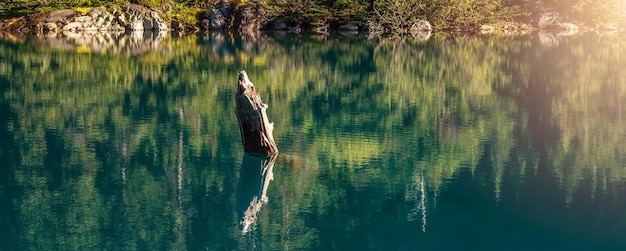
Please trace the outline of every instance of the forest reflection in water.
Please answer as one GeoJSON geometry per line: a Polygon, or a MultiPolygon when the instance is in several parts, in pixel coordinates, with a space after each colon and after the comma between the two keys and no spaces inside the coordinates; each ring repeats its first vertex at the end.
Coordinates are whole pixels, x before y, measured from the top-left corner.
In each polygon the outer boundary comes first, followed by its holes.
{"type": "MultiPolygon", "coordinates": [[[[0,42],[0,158],[5,160],[0,177],[1,222],[8,227],[0,229],[1,249],[262,249],[455,249],[582,249],[607,250],[625,248],[626,207],[626,124],[623,107],[626,96],[626,39],[623,34],[566,36],[542,33],[515,37],[446,35],[435,34],[427,40],[410,37],[400,39],[329,35],[261,33],[251,36],[214,33],[188,37],[148,36],[151,48],[127,54],[117,47],[100,51],[74,41],[76,50],[58,50],[43,38],[26,38],[0,42]],[[268,115],[275,123],[274,135],[281,153],[276,159],[259,159],[242,153],[237,123],[233,113],[236,76],[244,68],[269,107],[268,115]]],[[[112,44],[141,44],[126,35],[112,44]]]]}

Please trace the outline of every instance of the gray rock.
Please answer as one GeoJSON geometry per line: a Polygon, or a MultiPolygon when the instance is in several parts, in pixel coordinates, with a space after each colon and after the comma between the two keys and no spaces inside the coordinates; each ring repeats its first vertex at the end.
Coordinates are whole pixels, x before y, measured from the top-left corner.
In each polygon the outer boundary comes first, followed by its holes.
{"type": "Polygon", "coordinates": [[[103,15],[109,14],[107,10],[105,8],[101,7],[94,7],[89,10],[86,15],[93,17],[95,17],[103,15]]]}
{"type": "Polygon", "coordinates": [[[288,28],[288,26],[283,22],[279,22],[274,24],[274,29],[277,30],[287,30],[288,28]]]}
{"type": "Polygon", "coordinates": [[[485,31],[494,31],[495,29],[496,28],[490,25],[481,25],[480,30],[485,31]]]}
{"type": "Polygon", "coordinates": [[[70,22],[62,27],[62,30],[65,31],[76,31],[83,28],[83,24],[79,22],[70,22]]]}
{"type": "Polygon", "coordinates": [[[326,25],[318,27],[316,27],[312,28],[312,31],[318,33],[323,34],[327,34],[329,31],[329,25],[326,24],[326,25]]]}
{"type": "Polygon", "coordinates": [[[211,11],[210,16],[212,29],[217,30],[222,30],[226,28],[226,19],[223,14],[220,10],[214,7],[211,11]]]}
{"type": "MultiPolygon", "coordinates": [[[[169,26],[164,20],[159,11],[155,10],[151,10],[145,7],[139,5],[133,4],[129,4],[121,7],[122,11],[118,12],[114,11],[113,16],[114,14],[115,18],[120,25],[126,27],[126,30],[136,31],[143,30],[169,30],[169,26]]],[[[115,27],[115,24],[111,25],[115,27]]]]}
{"type": "Polygon", "coordinates": [[[428,21],[424,20],[419,20],[419,21],[415,23],[410,27],[409,32],[412,33],[419,32],[432,31],[432,27],[430,23],[428,21]]]}
{"type": "Polygon", "coordinates": [[[153,30],[162,31],[170,30],[169,29],[169,28],[162,17],[158,12],[154,11],[152,11],[150,15],[152,19],[153,23],[152,24],[153,30]]]}
{"type": "MultiPolygon", "coordinates": [[[[153,21],[152,19],[148,17],[144,17],[143,20],[143,29],[141,30],[152,30],[153,28],[153,21]]],[[[138,28],[137,30],[139,30],[138,28]]]]}
{"type": "Polygon", "coordinates": [[[484,34],[491,33],[495,31],[495,27],[494,27],[490,25],[481,25],[480,30],[481,33],[484,34]]]}
{"type": "Polygon", "coordinates": [[[167,24],[166,24],[164,20],[160,19],[162,20],[155,20],[153,23],[153,29],[159,31],[166,31],[170,29],[167,24]]]}
{"type": "Polygon", "coordinates": [[[98,25],[99,29],[103,31],[106,31],[111,30],[112,25],[112,21],[110,20],[104,20],[104,22],[98,25]]]}
{"type": "Polygon", "coordinates": [[[362,30],[367,33],[381,33],[385,30],[384,29],[382,25],[379,25],[371,21],[368,21],[363,25],[362,30]]]}
{"type": "Polygon", "coordinates": [[[55,22],[68,23],[70,19],[79,14],[77,11],[69,9],[65,9],[67,10],[60,10],[51,12],[51,13],[46,17],[45,22],[51,23],[49,22],[55,22]]]}
{"type": "Polygon", "coordinates": [[[203,19],[201,22],[201,28],[204,30],[210,30],[211,28],[211,21],[208,19],[203,19]]]}
{"type": "Polygon", "coordinates": [[[301,33],[302,29],[298,26],[293,26],[295,27],[290,27],[289,32],[294,33],[301,33]]]}
{"type": "Polygon", "coordinates": [[[125,27],[120,24],[116,22],[114,23],[112,23],[110,27],[109,26],[108,30],[115,31],[124,31],[126,30],[125,27]]]}
{"type": "Polygon", "coordinates": [[[144,21],[142,20],[137,20],[132,22],[127,25],[127,30],[133,31],[137,31],[144,30],[144,21]]]}
{"type": "Polygon", "coordinates": [[[58,27],[55,22],[50,22],[43,25],[43,31],[48,33],[49,32],[56,32],[58,31],[58,27]]]}
{"type": "Polygon", "coordinates": [[[358,31],[358,26],[357,26],[353,24],[346,24],[339,27],[340,32],[341,31],[358,31]]]}
{"type": "Polygon", "coordinates": [[[260,29],[261,25],[260,12],[259,14],[260,9],[256,8],[256,5],[249,4],[244,6],[237,8],[235,18],[236,24],[239,30],[243,32],[247,32],[256,31],[260,29]]]}
{"type": "Polygon", "coordinates": [[[126,17],[122,12],[115,12],[114,14],[116,17],[116,24],[120,25],[120,26],[124,27],[128,26],[130,22],[129,21],[126,17]]]}
{"type": "Polygon", "coordinates": [[[89,16],[78,16],[74,18],[75,23],[76,22],[79,22],[84,23],[93,21],[91,20],[93,19],[89,16]]]}

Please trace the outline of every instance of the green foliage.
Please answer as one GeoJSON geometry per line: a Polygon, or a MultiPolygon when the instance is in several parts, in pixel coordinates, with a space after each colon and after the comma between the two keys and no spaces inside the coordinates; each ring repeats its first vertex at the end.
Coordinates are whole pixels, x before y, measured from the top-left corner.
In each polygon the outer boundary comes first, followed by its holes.
{"type": "Polygon", "coordinates": [[[608,23],[622,22],[626,21],[626,0],[607,0],[603,1],[585,0],[545,0],[546,4],[558,11],[566,17],[575,20],[579,20],[587,24],[608,23]]]}
{"type": "Polygon", "coordinates": [[[286,0],[267,1],[268,16],[276,21],[283,21],[301,25],[308,25],[319,26],[323,25],[332,18],[329,6],[325,4],[325,1],[320,1],[298,0],[294,1],[286,0]]]}
{"type": "Polygon", "coordinates": [[[352,23],[358,25],[363,24],[368,18],[370,14],[368,11],[370,1],[358,0],[338,0],[340,1],[334,1],[332,8],[334,11],[335,9],[334,18],[338,23],[352,23]]]}
{"type": "Polygon", "coordinates": [[[455,1],[457,0],[437,0],[433,1],[419,0],[380,0],[374,2],[374,6],[375,12],[382,23],[397,28],[406,28],[421,19],[427,20],[439,29],[471,27],[487,23],[511,20],[519,17],[523,14],[519,6],[515,5],[505,5],[502,0],[485,0],[481,1],[469,0],[455,1]]]}
{"type": "Polygon", "coordinates": [[[17,16],[26,15],[39,12],[48,12],[61,9],[68,9],[78,7],[86,7],[109,6],[111,5],[128,3],[128,0],[116,0],[112,1],[98,0],[66,0],[62,1],[48,0],[39,0],[35,1],[29,0],[7,0],[0,3],[0,18],[14,17],[17,16]]]}

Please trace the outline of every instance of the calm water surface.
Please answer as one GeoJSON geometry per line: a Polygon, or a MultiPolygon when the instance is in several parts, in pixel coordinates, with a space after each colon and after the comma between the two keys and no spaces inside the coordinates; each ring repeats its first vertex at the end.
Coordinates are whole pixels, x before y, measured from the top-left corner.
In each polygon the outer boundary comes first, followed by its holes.
{"type": "Polygon", "coordinates": [[[177,38],[166,36],[73,37],[66,40],[5,36],[0,47],[0,250],[626,250],[626,38],[623,34],[559,36],[537,33],[513,38],[435,35],[424,41],[410,37],[403,39],[367,39],[361,36],[260,34],[254,37],[214,34],[177,38]],[[244,68],[269,107],[268,115],[275,123],[274,135],[281,153],[273,160],[243,154],[234,108],[237,73],[244,68]]]}

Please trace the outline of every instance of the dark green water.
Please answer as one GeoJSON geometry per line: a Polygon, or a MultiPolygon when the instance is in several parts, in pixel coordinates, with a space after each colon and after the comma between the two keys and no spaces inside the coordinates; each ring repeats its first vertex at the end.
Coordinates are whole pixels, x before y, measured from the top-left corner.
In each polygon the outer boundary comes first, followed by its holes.
{"type": "Polygon", "coordinates": [[[215,34],[181,38],[157,37],[141,43],[126,36],[95,46],[96,40],[86,43],[75,39],[71,45],[42,38],[5,37],[0,46],[0,250],[625,250],[626,246],[626,38],[623,34],[560,37],[538,34],[515,38],[437,35],[424,42],[413,39],[366,39],[362,37],[264,34],[254,37],[227,36],[215,34]],[[243,154],[234,108],[237,73],[244,68],[268,105],[268,115],[275,124],[274,135],[281,154],[272,161],[243,154]]]}

